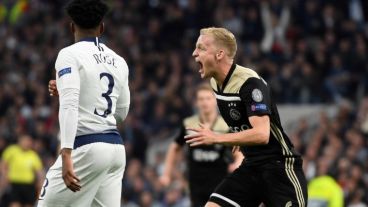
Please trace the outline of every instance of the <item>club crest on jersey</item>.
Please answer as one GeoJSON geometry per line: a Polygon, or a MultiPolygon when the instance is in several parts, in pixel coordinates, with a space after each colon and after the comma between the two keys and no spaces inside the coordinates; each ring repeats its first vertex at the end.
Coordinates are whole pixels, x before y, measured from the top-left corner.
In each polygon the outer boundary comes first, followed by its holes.
{"type": "Polygon", "coordinates": [[[230,117],[234,120],[239,120],[241,117],[241,115],[239,111],[235,109],[231,109],[230,112],[230,117]]]}
{"type": "Polygon", "coordinates": [[[253,89],[252,94],[252,99],[256,102],[261,102],[263,99],[263,95],[261,91],[257,88],[255,89],[253,89]]]}

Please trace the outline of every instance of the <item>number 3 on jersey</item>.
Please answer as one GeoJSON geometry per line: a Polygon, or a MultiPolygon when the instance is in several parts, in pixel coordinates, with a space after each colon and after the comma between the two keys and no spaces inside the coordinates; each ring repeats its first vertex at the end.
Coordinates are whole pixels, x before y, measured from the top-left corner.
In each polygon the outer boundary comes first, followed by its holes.
{"type": "Polygon", "coordinates": [[[112,93],[114,85],[114,79],[112,75],[108,73],[101,73],[100,76],[100,80],[105,77],[108,79],[108,90],[104,93],[101,94],[101,96],[105,98],[107,102],[107,109],[101,114],[98,112],[96,108],[95,107],[94,114],[95,114],[104,118],[108,117],[106,116],[112,113],[111,108],[112,110],[112,101],[109,95],[112,93]]]}

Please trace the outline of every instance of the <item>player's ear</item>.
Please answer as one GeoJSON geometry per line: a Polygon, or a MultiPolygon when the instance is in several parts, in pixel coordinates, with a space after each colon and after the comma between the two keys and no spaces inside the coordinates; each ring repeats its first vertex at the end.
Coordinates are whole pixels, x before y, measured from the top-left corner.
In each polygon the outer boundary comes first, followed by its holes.
{"type": "Polygon", "coordinates": [[[223,50],[219,50],[216,54],[216,60],[219,60],[223,58],[225,54],[223,50]]]}
{"type": "Polygon", "coordinates": [[[70,29],[73,35],[74,35],[75,31],[75,26],[73,22],[71,22],[70,25],[70,29]]]}

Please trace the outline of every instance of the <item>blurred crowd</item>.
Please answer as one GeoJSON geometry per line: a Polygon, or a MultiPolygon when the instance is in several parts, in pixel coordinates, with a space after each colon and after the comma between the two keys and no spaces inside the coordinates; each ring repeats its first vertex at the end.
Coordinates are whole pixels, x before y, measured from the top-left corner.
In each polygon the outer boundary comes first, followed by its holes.
{"type": "MultiPolygon", "coordinates": [[[[147,162],[147,152],[151,145],[167,141],[179,127],[181,119],[193,113],[192,101],[195,86],[201,82],[198,72],[198,67],[191,56],[200,28],[211,26],[226,27],[236,35],[238,44],[236,63],[254,69],[268,82],[278,103],[307,104],[321,103],[342,105],[336,116],[329,117],[322,112],[317,125],[310,125],[307,120],[302,120],[291,136],[296,146],[304,154],[306,174],[309,180],[323,173],[334,177],[343,190],[346,203],[352,206],[366,206],[368,202],[368,144],[367,140],[368,126],[368,73],[367,43],[368,35],[368,2],[364,0],[260,0],[231,0],[227,1],[197,0],[110,0],[111,10],[105,22],[106,31],[102,39],[104,43],[126,59],[130,70],[131,109],[127,119],[119,128],[126,145],[128,162],[123,183],[123,205],[128,207],[141,206],[188,206],[188,200],[184,165],[178,167],[175,173],[176,182],[168,189],[162,188],[157,178],[161,171],[164,153],[156,153],[153,162],[147,162]]],[[[54,63],[60,49],[74,42],[69,29],[69,21],[62,8],[66,1],[60,0],[51,1],[37,0],[22,1],[23,8],[15,19],[6,14],[19,0],[0,1],[0,153],[23,134],[29,134],[33,139],[33,149],[41,158],[46,170],[57,157],[58,138],[58,99],[49,97],[46,83],[55,76],[54,63]]],[[[0,186],[5,198],[2,203],[6,200],[6,186],[0,186]]]]}

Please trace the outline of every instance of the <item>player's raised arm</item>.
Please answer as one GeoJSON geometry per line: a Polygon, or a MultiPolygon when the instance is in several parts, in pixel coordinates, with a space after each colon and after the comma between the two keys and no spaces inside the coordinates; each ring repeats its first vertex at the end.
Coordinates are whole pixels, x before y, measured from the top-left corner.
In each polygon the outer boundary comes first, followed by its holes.
{"type": "Polygon", "coordinates": [[[77,62],[72,55],[64,50],[61,50],[59,54],[55,64],[56,74],[56,83],[59,93],[59,114],[61,147],[62,166],[63,170],[62,174],[64,181],[68,188],[74,192],[79,191],[81,187],[79,183],[79,180],[74,173],[72,160],[71,157],[71,152],[74,146],[74,141],[76,136],[78,120],[78,110],[80,86],[80,79],[78,67],[78,63],[77,62]]]}

